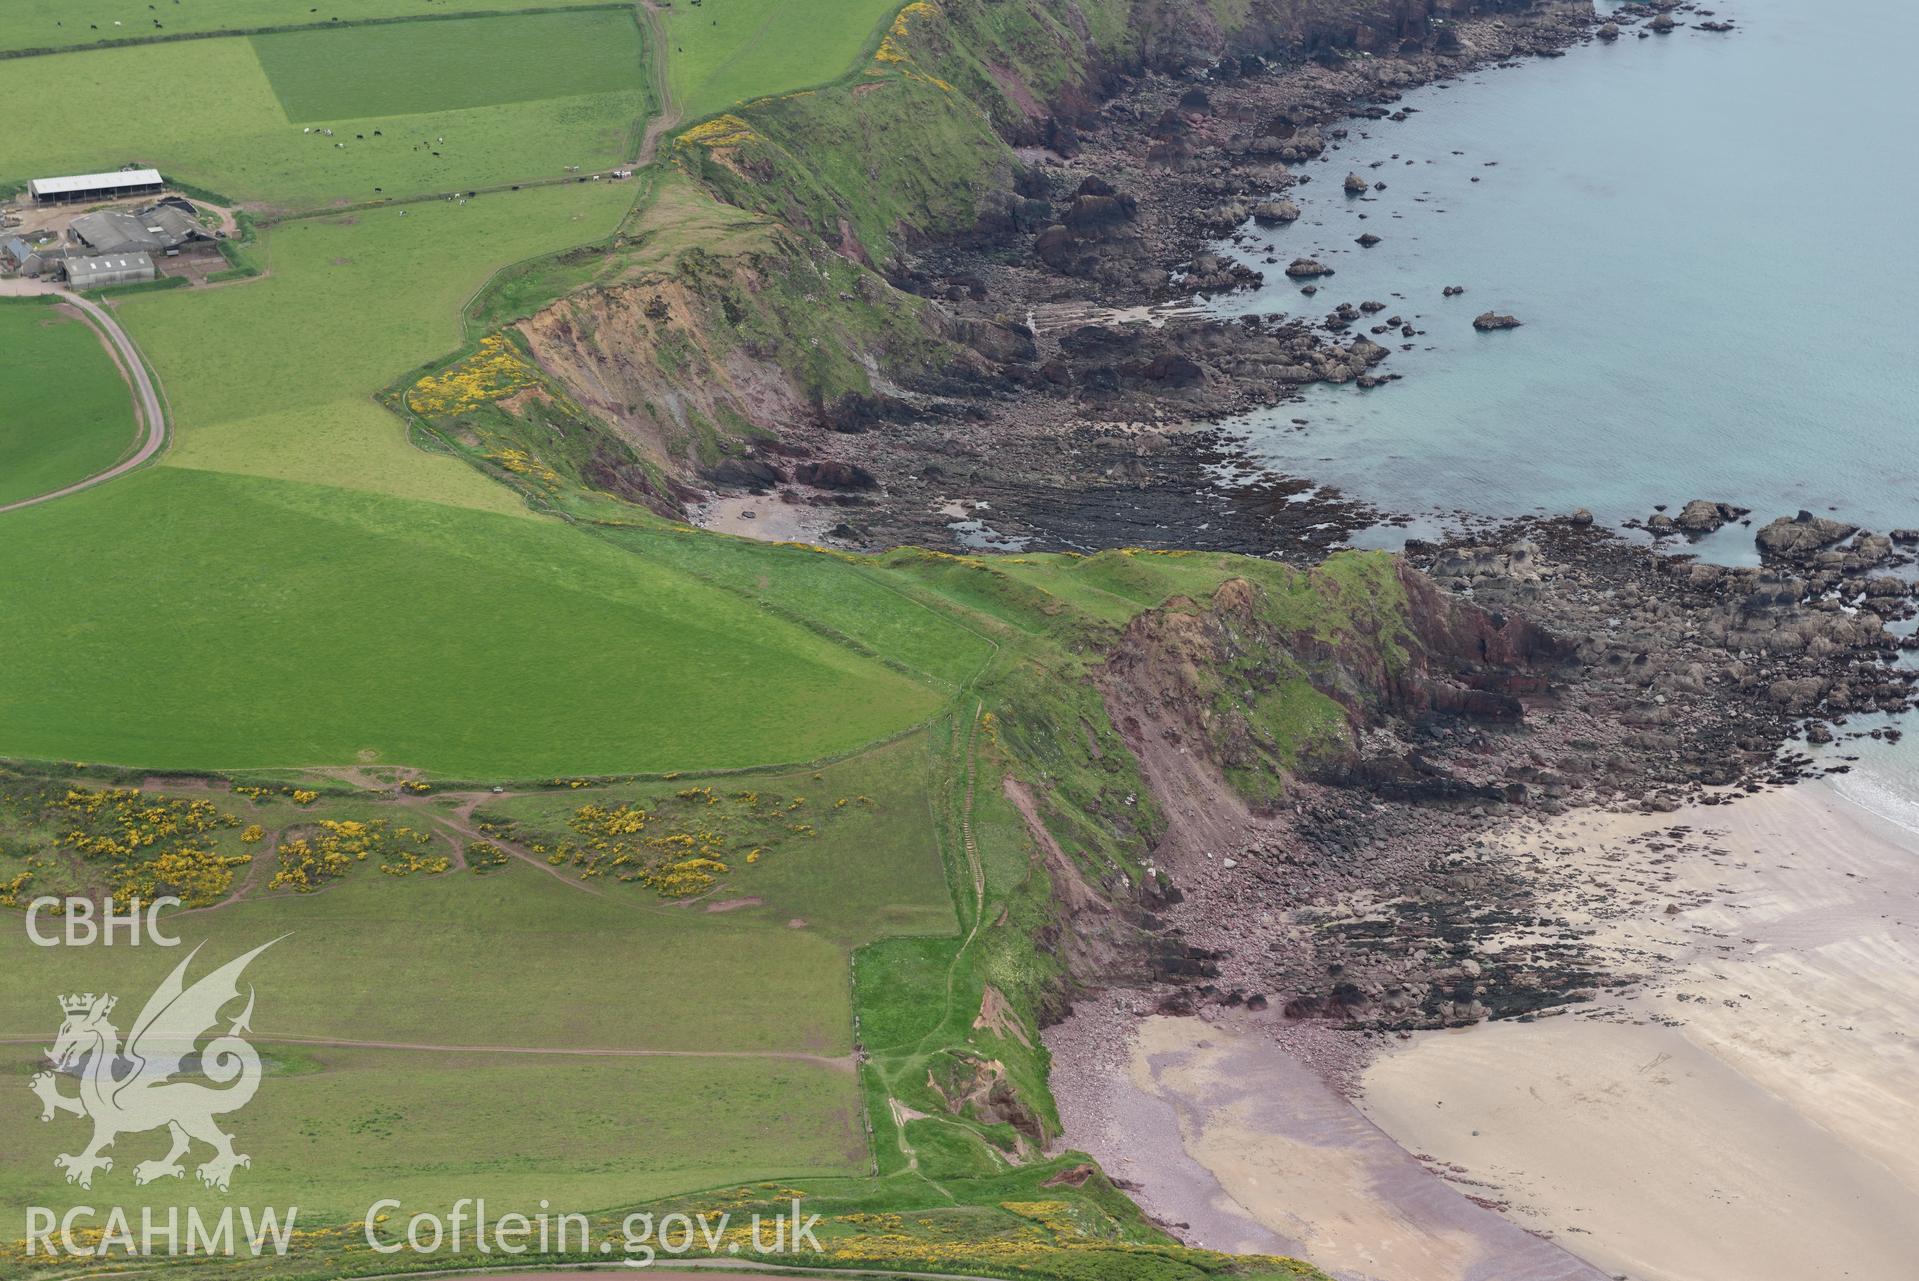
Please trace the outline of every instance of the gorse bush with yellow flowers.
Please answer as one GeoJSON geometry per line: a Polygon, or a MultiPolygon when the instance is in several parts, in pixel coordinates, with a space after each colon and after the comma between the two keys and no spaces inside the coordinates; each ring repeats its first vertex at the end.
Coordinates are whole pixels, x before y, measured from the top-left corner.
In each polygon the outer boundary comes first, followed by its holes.
{"type": "MultiPolygon", "coordinates": [[[[809,801],[805,796],[782,796],[756,790],[725,790],[712,784],[680,787],[666,795],[617,803],[592,802],[575,808],[565,819],[565,833],[525,832],[517,836],[526,849],[553,867],[568,867],[582,879],[607,878],[645,886],[667,899],[687,899],[707,893],[740,868],[757,865],[787,842],[816,838],[819,824],[807,820],[809,801]]],[[[489,814],[481,832],[506,839],[516,826],[510,818],[489,814]]],[[[856,806],[873,806],[871,797],[837,797],[824,816],[827,820],[856,806]]]]}
{"type": "Polygon", "coordinates": [[[497,845],[489,841],[471,841],[464,847],[464,857],[468,870],[476,874],[484,875],[488,872],[507,865],[511,857],[497,845]]]}
{"type": "Polygon", "coordinates": [[[415,413],[435,417],[457,417],[488,403],[505,398],[539,383],[538,373],[506,338],[496,333],[481,340],[475,352],[435,374],[421,378],[405,394],[406,403],[415,413]]]}
{"type": "Polygon", "coordinates": [[[149,794],[138,788],[99,790],[69,787],[53,808],[70,821],[61,843],[88,856],[115,858],[128,856],[158,844],[208,838],[223,829],[240,826],[240,820],[207,799],[186,800],[149,794]]]}
{"type": "Polygon", "coordinates": [[[435,874],[446,872],[452,863],[448,856],[432,852],[433,835],[383,819],[361,820],[322,820],[308,830],[282,840],[278,853],[278,869],[269,883],[269,889],[289,889],[308,894],[343,876],[360,863],[374,862],[385,875],[402,877],[416,873],[435,874]]]}
{"type": "Polygon", "coordinates": [[[5,880],[0,880],[0,906],[15,908],[24,907],[23,898],[27,896],[27,888],[34,879],[35,868],[30,867],[5,880]]]}
{"type": "Polygon", "coordinates": [[[754,141],[756,137],[751,127],[737,115],[723,114],[688,128],[679,135],[676,145],[712,148],[735,147],[754,141]]]}
{"type": "Polygon", "coordinates": [[[105,864],[104,877],[111,897],[122,900],[176,896],[189,906],[205,906],[224,899],[232,890],[236,869],[251,862],[251,854],[225,852],[219,847],[222,833],[240,826],[241,820],[207,798],[186,799],[149,793],[140,788],[99,789],[68,787],[45,790],[42,818],[52,826],[54,846],[72,851],[88,862],[105,864]]]}

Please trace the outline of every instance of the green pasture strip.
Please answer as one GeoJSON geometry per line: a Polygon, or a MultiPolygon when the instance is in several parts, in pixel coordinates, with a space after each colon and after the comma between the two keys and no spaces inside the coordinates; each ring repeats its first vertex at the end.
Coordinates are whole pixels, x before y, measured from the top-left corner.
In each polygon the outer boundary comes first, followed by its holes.
{"type": "Polygon", "coordinates": [[[647,76],[640,31],[631,8],[507,16],[471,20],[353,27],[343,31],[315,30],[252,37],[252,45],[289,121],[295,124],[432,113],[528,101],[634,90],[647,76]]]}
{"type": "Polygon", "coordinates": [[[847,73],[876,43],[901,6],[899,0],[846,0],[826,6],[801,0],[718,0],[697,7],[676,5],[665,12],[669,67],[675,99],[688,123],[746,101],[800,90],[831,82],[847,73]]]}
{"type": "Polygon", "coordinates": [[[145,0],[8,0],[8,23],[0,32],[0,60],[58,52],[197,40],[214,37],[434,21],[455,21],[478,16],[620,9],[631,11],[633,5],[597,0],[550,0],[532,5],[515,0],[454,0],[451,12],[442,0],[329,0],[321,7],[299,5],[295,0],[174,0],[163,9],[145,0]]]}
{"type": "MultiPolygon", "coordinates": [[[[354,1049],[275,1043],[263,1029],[253,1039],[268,1067],[254,1100],[221,1123],[252,1164],[235,1172],[229,1194],[202,1187],[193,1169],[211,1150],[196,1144],[183,1177],[135,1186],[133,1166],[165,1155],[166,1130],[122,1134],[113,1148],[114,1170],[95,1177],[93,1196],[111,1195],[137,1219],[143,1207],[195,1206],[213,1218],[240,1196],[248,1206],[298,1206],[301,1229],[361,1221],[375,1201],[398,1197],[411,1210],[481,1194],[491,1213],[537,1212],[543,1199],[564,1211],[589,1211],[734,1179],[852,1174],[865,1167],[851,1074],[832,1067],[785,1060],[535,1056],[354,1049]]],[[[0,1158],[0,1195],[13,1205],[67,1205],[74,1193],[50,1157],[85,1145],[84,1122],[68,1117],[43,1126],[31,1118],[0,1158]]],[[[0,1046],[0,1070],[9,1081],[24,1081],[41,1047],[0,1046]]],[[[479,953],[465,959],[481,973],[499,958],[479,953]]],[[[130,1020],[145,993],[129,990],[124,1005],[130,1020]]],[[[259,1010],[271,1008],[274,992],[257,987],[259,1010]]]]}
{"type": "MultiPolygon", "coordinates": [[[[283,935],[247,971],[259,994],[255,1027],[260,1037],[534,1049],[630,1049],[842,1056],[851,1048],[843,949],[818,932],[676,908],[647,909],[629,887],[613,885],[609,894],[518,859],[486,876],[460,870],[393,876],[368,863],[310,893],[261,888],[215,909],[174,913],[164,928],[205,948],[205,959],[230,958],[283,935]]],[[[113,991],[133,1005],[185,956],[187,949],[111,947],[41,949],[30,943],[16,913],[6,912],[0,945],[8,979],[0,984],[0,1036],[33,1036],[57,1009],[55,990],[113,991]]],[[[355,810],[321,800],[302,816],[309,824],[355,810]]],[[[428,827],[427,815],[385,807],[385,816],[418,829],[428,827]]],[[[263,842],[256,857],[274,863],[263,842]]]]}
{"type": "Polygon", "coordinates": [[[798,546],[784,546],[692,532],[677,528],[606,528],[597,531],[609,542],[723,588],[776,614],[794,619],[954,691],[977,673],[991,652],[994,643],[949,611],[904,592],[869,559],[798,546]]]}
{"type": "MultiPolygon", "coordinates": [[[[723,834],[730,848],[719,884],[691,905],[689,914],[722,923],[819,934],[847,949],[895,935],[950,935],[956,927],[928,802],[929,762],[926,734],[921,732],[821,768],[716,777],[686,773],[669,781],[567,790],[519,797],[485,807],[485,816],[511,818],[513,838],[521,844],[536,840],[548,848],[572,835],[569,822],[583,806],[636,807],[653,815],[648,831],[656,835],[696,826],[723,834]],[[797,800],[804,802],[776,822],[751,815],[756,804],[780,808],[797,800]],[[677,794],[709,788],[714,799],[696,795],[689,801],[677,794]],[[761,852],[750,864],[742,855],[748,846],[761,852]],[[804,824],[810,832],[794,833],[787,824],[804,824]],[[713,905],[725,905],[725,911],[706,915],[713,905]]],[[[636,902],[660,903],[651,889],[598,879],[592,883],[636,902]]]]}
{"type": "Polygon", "coordinates": [[[805,629],[770,618],[732,596],[558,525],[332,488],[161,467],[55,503],[2,516],[11,555],[0,562],[0,650],[0,755],[100,760],[173,768],[238,768],[383,761],[469,777],[523,777],[739,766],[814,759],[883,737],[932,714],[940,695],[805,629]],[[137,591],[127,591],[128,549],[138,547],[137,591]]]}

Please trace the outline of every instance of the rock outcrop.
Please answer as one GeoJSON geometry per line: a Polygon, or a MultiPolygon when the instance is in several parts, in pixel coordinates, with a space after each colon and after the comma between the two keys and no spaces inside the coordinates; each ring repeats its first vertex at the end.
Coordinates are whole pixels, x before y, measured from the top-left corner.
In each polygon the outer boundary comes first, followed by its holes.
{"type": "Polygon", "coordinates": [[[1808,560],[1817,553],[1843,541],[1857,532],[1857,527],[1843,522],[1817,516],[1803,509],[1793,518],[1780,517],[1760,529],[1754,537],[1762,558],[1792,562],[1808,560]]]}
{"type": "Polygon", "coordinates": [[[1749,509],[1741,508],[1731,504],[1701,499],[1696,499],[1687,503],[1672,523],[1681,530],[1691,533],[1708,533],[1718,530],[1726,524],[1749,514],[1749,509]]]}

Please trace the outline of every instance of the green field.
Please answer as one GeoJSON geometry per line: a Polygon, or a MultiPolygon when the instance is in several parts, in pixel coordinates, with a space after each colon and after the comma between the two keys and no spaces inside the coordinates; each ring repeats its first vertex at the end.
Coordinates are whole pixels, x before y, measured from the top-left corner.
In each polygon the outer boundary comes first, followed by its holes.
{"type": "Polygon", "coordinates": [[[0,755],[232,769],[378,761],[473,777],[627,772],[799,761],[846,750],[927,717],[944,696],[801,627],[766,616],[738,598],[557,524],[308,484],[154,468],[77,496],[0,517],[11,554],[0,563],[0,652],[0,755]],[[129,548],[138,549],[136,590],[128,590],[129,548]]]}
{"type": "MultiPolygon", "coordinates": [[[[749,1177],[795,1177],[857,1173],[866,1166],[851,1074],[833,1067],[779,1060],[430,1053],[274,1044],[265,1034],[256,1044],[271,1067],[257,1098],[227,1124],[252,1166],[235,1174],[231,1195],[201,1188],[192,1175],[136,1188],[130,1172],[136,1163],[165,1153],[164,1131],[125,1135],[115,1144],[115,1170],[96,1177],[92,1193],[135,1206],[197,1205],[216,1212],[224,1204],[299,1206],[302,1226],[357,1220],[380,1198],[399,1197],[411,1206],[444,1205],[479,1192],[501,1210],[532,1211],[543,1197],[569,1209],[594,1210],[749,1177]]],[[[83,1124],[68,1117],[44,1126],[29,1118],[31,1143],[11,1144],[0,1160],[0,1197],[13,1205],[64,1205],[75,1195],[49,1157],[85,1144],[83,1124]]],[[[39,1057],[39,1046],[0,1046],[0,1073],[33,1108],[22,1083],[39,1057]]]]}
{"type": "MultiPolygon", "coordinates": [[[[256,960],[247,972],[261,994],[255,1026],[263,1037],[550,1049],[575,1048],[845,1055],[851,1046],[843,948],[817,931],[657,905],[637,887],[588,883],[519,860],[486,876],[460,871],[390,877],[367,865],[313,893],[256,892],[223,907],[181,914],[176,931],[228,959],[277,936],[290,935],[256,960]]],[[[149,991],[184,954],[115,946],[46,951],[33,946],[15,920],[0,941],[9,974],[48,973],[48,983],[9,983],[0,993],[0,1036],[32,1036],[56,1013],[53,983],[79,990],[149,991]]],[[[321,803],[312,817],[336,813],[321,803]]]]}
{"type": "Polygon", "coordinates": [[[644,73],[641,40],[631,10],[513,16],[479,21],[421,22],[256,36],[251,42],[290,122],[297,123],[434,113],[545,99],[632,91],[644,73]]]}
{"type": "Polygon", "coordinates": [[[65,309],[31,303],[0,303],[0,454],[0,505],[55,490],[113,465],[133,447],[136,426],[130,389],[98,336],[79,316],[65,309]]]}
{"type": "Polygon", "coordinates": [[[690,121],[723,110],[741,101],[812,87],[835,79],[851,70],[867,47],[902,6],[899,0],[843,0],[826,6],[802,0],[715,0],[699,7],[675,6],[666,13],[671,88],[685,119],[690,121]]]}
{"type": "Polygon", "coordinates": [[[79,46],[110,40],[331,22],[336,19],[346,23],[382,18],[437,17],[449,12],[511,11],[530,8],[606,7],[607,0],[463,0],[451,5],[447,0],[329,0],[315,13],[313,5],[290,0],[167,0],[157,5],[149,0],[9,0],[6,9],[7,22],[0,30],[0,50],[79,46]]]}
{"type": "Polygon", "coordinates": [[[596,171],[629,159],[652,103],[641,37],[630,12],[589,12],[366,27],[256,38],[220,38],[7,60],[7,118],[17,131],[1,161],[0,182],[113,167],[137,159],[173,177],[255,205],[302,208],[566,176],[569,165],[596,171]],[[481,65],[490,78],[471,81],[459,71],[461,60],[481,65]],[[426,49],[439,50],[416,72],[405,68],[426,49]]]}

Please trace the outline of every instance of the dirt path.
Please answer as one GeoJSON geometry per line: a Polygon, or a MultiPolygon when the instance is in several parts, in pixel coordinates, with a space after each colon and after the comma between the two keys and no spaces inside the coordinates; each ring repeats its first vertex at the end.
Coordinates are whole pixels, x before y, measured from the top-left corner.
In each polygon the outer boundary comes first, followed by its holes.
{"type": "MultiPolygon", "coordinates": [[[[467,841],[489,843],[528,866],[557,880],[575,890],[601,898],[614,898],[606,890],[568,874],[563,866],[552,865],[517,842],[502,835],[483,833],[471,820],[472,811],[489,799],[507,799],[506,793],[498,797],[476,793],[442,793],[439,798],[460,797],[461,803],[452,814],[436,812],[430,808],[429,798],[422,796],[400,796],[393,803],[417,813],[426,820],[467,841]]],[[[636,903],[628,905],[643,911],[664,911],[649,905],[636,903]]]]}
{"type": "MultiPolygon", "coordinates": [[[[973,923],[947,968],[944,999],[947,1019],[951,1016],[960,961],[980,933],[986,905],[986,880],[972,826],[977,773],[977,738],[984,702],[978,699],[962,733],[957,719],[953,731],[963,754],[964,785],[959,810],[959,835],[973,890],[973,923]]],[[[889,1097],[887,1101],[897,1149],[905,1159],[905,1167],[895,1175],[916,1175],[950,1200],[956,1200],[943,1185],[921,1173],[917,1150],[906,1135],[906,1122],[927,1116],[909,1107],[893,1096],[902,1068],[890,1058],[891,1053],[907,1048],[906,1065],[910,1068],[919,1062],[906,1046],[895,1046],[868,1053],[864,1047],[858,1047],[889,1097]]]]}
{"type": "MultiPolygon", "coordinates": [[[[732,1059],[766,1059],[806,1063],[848,1073],[857,1070],[853,1056],[826,1056],[797,1051],[672,1050],[637,1048],[544,1047],[492,1045],[462,1045],[286,1036],[256,1035],[260,1043],[358,1049],[394,1050],[454,1054],[486,1054],[540,1056],[732,1059]]],[[[46,1043],[47,1037],[0,1036],[0,1045],[34,1045],[46,1043]]]]}
{"type": "MultiPolygon", "coordinates": [[[[62,302],[73,307],[97,332],[134,390],[136,415],[144,435],[133,455],[102,471],[55,491],[0,506],[0,514],[57,499],[99,485],[140,467],[156,455],[166,444],[167,425],[157,389],[133,342],[107,309],[77,294],[61,293],[62,302]]],[[[58,293],[49,287],[29,292],[58,293]]]]}
{"type": "Polygon", "coordinates": [[[659,95],[659,111],[646,126],[634,163],[635,168],[649,167],[656,159],[660,138],[680,124],[681,112],[672,95],[667,54],[667,37],[660,5],[654,0],[638,0],[637,9],[649,37],[654,76],[659,95]]]}

